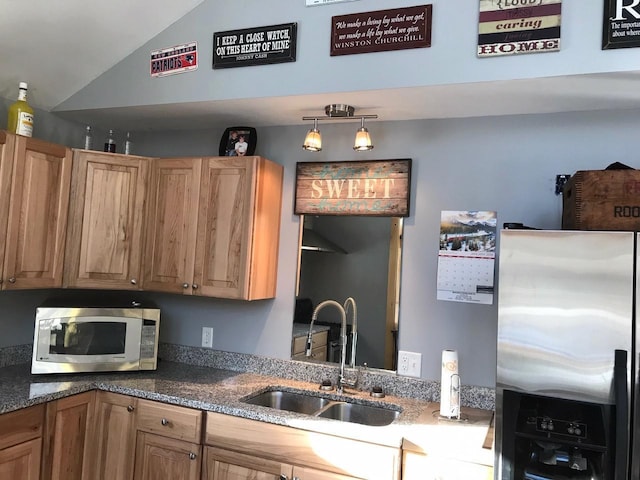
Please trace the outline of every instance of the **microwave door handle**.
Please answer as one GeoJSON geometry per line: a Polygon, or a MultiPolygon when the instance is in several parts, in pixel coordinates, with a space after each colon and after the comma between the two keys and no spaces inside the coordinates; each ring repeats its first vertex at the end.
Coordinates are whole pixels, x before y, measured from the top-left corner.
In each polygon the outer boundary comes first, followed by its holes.
{"type": "Polygon", "coordinates": [[[615,350],[614,369],[615,422],[616,431],[615,436],[615,469],[614,480],[626,480],[627,476],[629,440],[628,434],[629,422],[629,404],[627,378],[627,362],[628,352],[625,350],[615,350]]]}

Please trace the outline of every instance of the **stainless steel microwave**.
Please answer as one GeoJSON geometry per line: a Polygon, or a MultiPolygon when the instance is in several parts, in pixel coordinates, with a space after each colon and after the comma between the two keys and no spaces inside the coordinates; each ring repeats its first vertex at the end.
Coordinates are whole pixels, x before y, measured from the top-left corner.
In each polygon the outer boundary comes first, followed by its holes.
{"type": "Polygon", "coordinates": [[[113,371],[155,370],[157,366],[157,359],[160,313],[158,308],[105,308],[37,307],[36,315],[31,373],[36,374],[113,371]]]}

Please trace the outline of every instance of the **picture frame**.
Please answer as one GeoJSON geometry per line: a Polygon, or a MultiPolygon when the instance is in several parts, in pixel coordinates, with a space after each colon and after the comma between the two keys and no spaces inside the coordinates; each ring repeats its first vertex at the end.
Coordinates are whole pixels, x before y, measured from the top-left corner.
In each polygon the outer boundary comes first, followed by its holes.
{"type": "Polygon", "coordinates": [[[219,149],[219,156],[249,156],[254,155],[257,143],[257,133],[255,127],[237,126],[235,127],[230,127],[225,130],[220,140],[219,149]]]}

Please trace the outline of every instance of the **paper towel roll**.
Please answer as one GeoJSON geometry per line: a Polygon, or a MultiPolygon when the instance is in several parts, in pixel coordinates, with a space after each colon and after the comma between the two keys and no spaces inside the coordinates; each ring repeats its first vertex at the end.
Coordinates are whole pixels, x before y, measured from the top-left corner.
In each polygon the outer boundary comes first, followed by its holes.
{"type": "Polygon", "coordinates": [[[450,418],[460,418],[460,377],[458,371],[458,354],[456,350],[443,350],[442,355],[441,386],[440,415],[450,418]]]}

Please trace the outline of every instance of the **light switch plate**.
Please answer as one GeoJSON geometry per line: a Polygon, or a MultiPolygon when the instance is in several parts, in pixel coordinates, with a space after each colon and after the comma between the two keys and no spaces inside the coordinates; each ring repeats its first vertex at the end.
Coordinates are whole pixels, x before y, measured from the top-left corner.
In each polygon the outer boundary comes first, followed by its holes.
{"type": "Polygon", "coordinates": [[[422,354],[420,353],[404,351],[399,351],[398,358],[398,374],[401,375],[415,377],[421,377],[421,360],[422,354]]]}
{"type": "Polygon", "coordinates": [[[213,347],[213,328],[211,327],[202,327],[202,347],[211,348],[213,347]]]}

